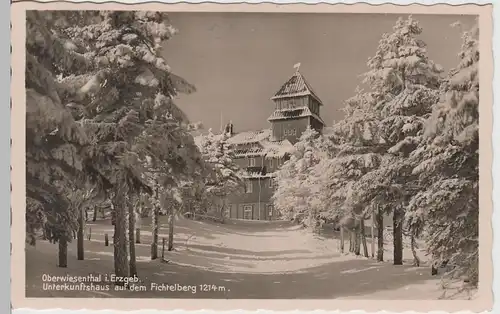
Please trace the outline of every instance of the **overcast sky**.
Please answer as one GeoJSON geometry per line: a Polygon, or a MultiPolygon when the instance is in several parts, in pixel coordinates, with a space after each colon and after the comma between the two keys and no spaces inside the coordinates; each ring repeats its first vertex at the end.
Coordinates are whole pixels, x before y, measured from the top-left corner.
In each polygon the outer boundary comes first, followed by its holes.
{"type": "MultiPolygon", "coordinates": [[[[367,59],[375,53],[379,39],[383,33],[390,32],[399,15],[366,14],[300,14],[263,13],[170,13],[171,22],[180,32],[165,44],[165,57],[173,72],[183,77],[196,86],[197,92],[191,95],[180,95],[176,103],[188,114],[192,121],[202,121],[206,128],[219,130],[221,112],[224,122],[232,120],[236,131],[267,128],[269,124],[267,119],[275,106],[270,98],[294,72],[293,65],[300,62],[300,70],[322,100],[321,116],[329,127],[334,121],[342,119],[343,101],[352,96],[356,87],[361,84],[359,75],[365,72],[367,59]]],[[[413,15],[424,29],[421,38],[427,43],[429,57],[448,70],[458,63],[457,55],[461,44],[461,32],[449,24],[459,21],[468,29],[474,22],[475,16],[439,15],[413,15]]]]}

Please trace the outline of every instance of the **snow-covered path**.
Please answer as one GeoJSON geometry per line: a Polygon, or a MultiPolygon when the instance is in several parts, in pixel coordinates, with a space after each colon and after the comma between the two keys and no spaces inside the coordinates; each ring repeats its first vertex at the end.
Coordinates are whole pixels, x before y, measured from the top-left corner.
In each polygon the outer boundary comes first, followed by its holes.
{"type": "MultiPolygon", "coordinates": [[[[76,240],[69,246],[68,269],[57,268],[57,245],[40,240],[35,247],[28,247],[26,251],[27,265],[26,275],[27,281],[27,297],[53,296],[104,297],[118,296],[132,297],[235,298],[361,298],[424,299],[439,297],[436,277],[432,278],[427,267],[394,266],[389,263],[379,263],[369,259],[343,255],[338,252],[338,241],[334,239],[323,239],[312,236],[297,227],[284,222],[229,222],[224,225],[180,219],[176,223],[175,232],[174,251],[164,253],[169,262],[149,261],[151,233],[143,229],[141,236],[142,243],[136,245],[137,263],[139,276],[145,286],[150,287],[152,283],[190,285],[198,287],[196,293],[179,291],[173,292],[151,291],[136,292],[122,291],[99,292],[45,291],[41,290],[43,274],[85,276],[91,273],[111,274],[113,270],[112,244],[104,247],[104,234],[108,233],[112,240],[112,227],[108,220],[88,224],[86,230],[92,234],[91,240],[85,239],[85,261],[76,260],[76,240]],[[218,291],[199,291],[200,285],[210,285],[218,291]],[[390,291],[399,291],[396,295],[390,291]]],[[[167,223],[163,222],[160,231],[160,251],[162,237],[167,238],[167,223]]]]}

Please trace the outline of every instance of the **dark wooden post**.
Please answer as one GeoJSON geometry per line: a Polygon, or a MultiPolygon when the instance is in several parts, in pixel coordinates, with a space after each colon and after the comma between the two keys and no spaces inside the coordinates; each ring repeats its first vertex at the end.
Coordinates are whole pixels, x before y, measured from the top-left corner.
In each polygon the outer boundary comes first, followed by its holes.
{"type": "Polygon", "coordinates": [[[141,243],[140,238],[140,233],[141,229],[140,228],[136,228],[135,237],[136,237],[135,242],[135,243],[139,244],[141,243]]]}
{"type": "Polygon", "coordinates": [[[105,233],[105,246],[109,246],[109,237],[107,233],[105,233]]]}
{"type": "Polygon", "coordinates": [[[91,234],[92,230],[89,226],[89,230],[88,239],[90,242],[91,238],[92,232],[91,234]]]}
{"type": "Polygon", "coordinates": [[[172,211],[169,218],[169,230],[168,247],[168,251],[172,251],[173,247],[174,233],[174,220],[173,209],[172,211]]]}
{"type": "MultiPolygon", "coordinates": [[[[159,213],[159,206],[156,204],[153,205],[152,222],[152,233],[151,254],[151,260],[157,259],[158,255],[158,245],[159,213]]],[[[157,184],[155,191],[155,197],[156,195],[155,203],[159,198],[159,189],[157,184]]]]}
{"type": "Polygon", "coordinates": [[[84,260],[84,219],[83,208],[81,208],[79,212],[77,240],[77,259],[80,260],[84,260]]]}

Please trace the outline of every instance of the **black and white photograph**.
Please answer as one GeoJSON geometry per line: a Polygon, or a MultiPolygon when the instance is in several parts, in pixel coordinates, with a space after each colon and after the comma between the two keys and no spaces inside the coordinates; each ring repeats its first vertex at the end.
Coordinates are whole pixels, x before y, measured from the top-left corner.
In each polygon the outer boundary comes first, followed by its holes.
{"type": "Polygon", "coordinates": [[[25,196],[25,298],[237,299],[408,300],[475,300],[484,265],[479,263],[479,233],[492,226],[479,227],[480,213],[479,100],[480,25],[478,15],[448,14],[241,12],[162,11],[26,10],[25,49],[25,196]]]}

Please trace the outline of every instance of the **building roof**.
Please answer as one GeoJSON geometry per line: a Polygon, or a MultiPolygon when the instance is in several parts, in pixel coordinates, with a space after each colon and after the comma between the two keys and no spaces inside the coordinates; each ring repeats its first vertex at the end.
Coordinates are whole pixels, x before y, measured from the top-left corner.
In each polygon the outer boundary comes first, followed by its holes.
{"type": "Polygon", "coordinates": [[[324,125],[325,125],[324,121],[317,115],[311,112],[309,108],[307,107],[295,107],[297,108],[293,108],[276,110],[273,113],[268,119],[268,121],[271,121],[287,119],[305,117],[311,116],[313,117],[324,125]]]}
{"type": "Polygon", "coordinates": [[[240,132],[235,134],[229,138],[228,137],[227,143],[233,145],[246,144],[257,143],[271,136],[271,130],[269,129],[265,129],[261,130],[253,131],[248,131],[240,132]]]}
{"type": "Polygon", "coordinates": [[[322,105],[322,102],[310,85],[299,71],[296,71],[286,82],[275,94],[271,99],[272,100],[291,97],[305,96],[309,95],[313,97],[322,105]]]}
{"type": "Polygon", "coordinates": [[[278,141],[272,141],[272,131],[269,129],[263,129],[265,130],[240,132],[234,135],[227,140],[229,144],[233,145],[234,149],[235,155],[239,157],[248,156],[248,157],[255,156],[278,157],[282,157],[286,154],[291,152],[294,146],[288,140],[278,141]],[[242,147],[248,144],[252,144],[248,147],[242,147]]]}
{"type": "Polygon", "coordinates": [[[286,140],[280,141],[275,141],[265,140],[261,142],[261,143],[264,148],[266,152],[266,157],[273,158],[279,157],[280,158],[287,154],[291,153],[292,152],[294,147],[290,141],[286,140]]]}
{"type": "MultiPolygon", "coordinates": [[[[280,141],[271,141],[272,133],[270,129],[262,129],[264,130],[252,131],[248,131],[237,133],[227,139],[226,142],[233,147],[233,151],[236,157],[241,157],[264,156],[270,158],[284,157],[287,154],[292,152],[293,146],[290,141],[286,140],[280,141]]],[[[195,137],[195,142],[198,147],[201,147],[203,140],[202,134],[195,137]]],[[[217,137],[221,135],[213,135],[217,137]]]]}

